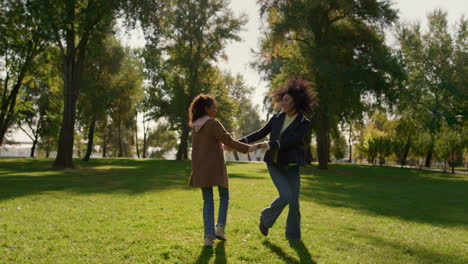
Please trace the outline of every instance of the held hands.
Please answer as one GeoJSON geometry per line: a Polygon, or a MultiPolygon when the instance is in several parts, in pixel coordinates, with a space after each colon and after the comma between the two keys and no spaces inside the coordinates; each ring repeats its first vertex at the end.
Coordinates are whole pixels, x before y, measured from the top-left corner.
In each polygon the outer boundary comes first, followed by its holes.
{"type": "Polygon", "coordinates": [[[223,149],[227,151],[232,151],[233,149],[225,145],[223,145],[223,149]]]}
{"type": "MultiPolygon", "coordinates": [[[[259,143],[255,144],[249,145],[249,152],[256,151],[258,149],[263,148],[267,148],[267,143],[259,143]]],[[[225,145],[223,145],[223,149],[227,151],[232,151],[233,149],[225,145]]]]}
{"type": "Polygon", "coordinates": [[[260,148],[264,148],[268,147],[266,145],[266,143],[259,143],[251,145],[249,147],[249,152],[255,151],[260,148]]]}

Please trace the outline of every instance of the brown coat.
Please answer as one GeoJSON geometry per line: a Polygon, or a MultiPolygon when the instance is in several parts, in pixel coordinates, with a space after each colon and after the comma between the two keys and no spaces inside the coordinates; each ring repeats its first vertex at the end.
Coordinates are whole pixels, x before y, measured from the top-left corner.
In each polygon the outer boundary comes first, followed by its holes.
{"type": "Polygon", "coordinates": [[[220,186],[228,188],[228,177],[223,152],[222,143],[231,148],[240,152],[247,153],[249,149],[249,145],[240,142],[233,139],[229,133],[224,128],[220,122],[214,119],[209,119],[197,132],[196,129],[192,129],[192,170],[189,185],[195,187],[203,187],[220,186]]]}

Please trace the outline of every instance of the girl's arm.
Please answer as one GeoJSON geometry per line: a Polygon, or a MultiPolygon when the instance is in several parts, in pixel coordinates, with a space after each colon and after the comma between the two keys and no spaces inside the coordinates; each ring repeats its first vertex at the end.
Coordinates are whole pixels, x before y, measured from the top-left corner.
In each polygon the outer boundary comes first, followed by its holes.
{"type": "Polygon", "coordinates": [[[236,140],[232,138],[232,137],[225,129],[219,121],[215,120],[214,128],[214,132],[215,138],[219,140],[225,145],[235,150],[240,152],[245,153],[249,152],[249,145],[236,140]]]}

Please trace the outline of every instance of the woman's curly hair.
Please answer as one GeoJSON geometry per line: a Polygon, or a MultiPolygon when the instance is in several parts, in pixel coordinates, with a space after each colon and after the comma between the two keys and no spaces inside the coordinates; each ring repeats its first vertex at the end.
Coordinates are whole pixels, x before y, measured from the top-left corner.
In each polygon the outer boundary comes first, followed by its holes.
{"type": "Polygon", "coordinates": [[[193,121],[197,120],[198,118],[202,117],[207,114],[205,108],[206,107],[210,107],[214,104],[216,104],[216,99],[215,101],[214,96],[207,94],[200,94],[194,98],[190,106],[188,111],[189,117],[189,126],[192,126],[193,121]]]}
{"type": "Polygon", "coordinates": [[[274,105],[274,109],[277,110],[281,108],[281,102],[284,95],[289,94],[293,98],[295,106],[297,111],[302,113],[306,115],[311,115],[315,106],[317,103],[317,98],[313,83],[302,79],[290,78],[285,86],[273,91],[271,94],[271,98],[274,105]]]}

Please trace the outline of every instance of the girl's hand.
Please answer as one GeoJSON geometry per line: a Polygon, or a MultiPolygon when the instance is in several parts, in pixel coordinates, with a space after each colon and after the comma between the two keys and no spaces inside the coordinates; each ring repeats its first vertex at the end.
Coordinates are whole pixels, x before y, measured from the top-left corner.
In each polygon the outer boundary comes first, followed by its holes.
{"type": "Polygon", "coordinates": [[[233,149],[225,145],[223,145],[223,149],[227,151],[232,151],[233,149]]]}

